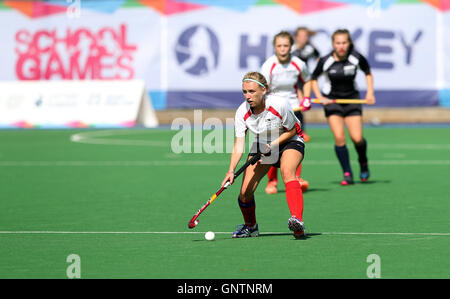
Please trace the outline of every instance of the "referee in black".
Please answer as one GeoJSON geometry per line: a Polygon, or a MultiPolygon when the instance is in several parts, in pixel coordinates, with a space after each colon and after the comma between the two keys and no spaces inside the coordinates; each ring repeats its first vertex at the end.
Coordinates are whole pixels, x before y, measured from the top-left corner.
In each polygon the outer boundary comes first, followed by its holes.
{"type": "Polygon", "coordinates": [[[353,44],[349,31],[345,29],[339,29],[334,32],[332,36],[332,41],[333,51],[327,55],[320,58],[312,75],[312,87],[315,95],[323,103],[325,115],[335,138],[335,151],[343,171],[344,178],[341,182],[342,186],[353,184],[353,174],[351,169],[348,150],[346,146],[345,125],[347,128],[351,139],[358,154],[358,159],[360,166],[360,178],[363,182],[367,181],[370,175],[368,166],[367,149],[367,143],[363,136],[362,115],[362,104],[340,104],[332,103],[331,99],[359,99],[360,97],[355,80],[358,68],[364,72],[366,78],[367,90],[365,98],[368,104],[372,106],[376,102],[374,94],[373,79],[368,61],[365,57],[355,50],[353,44]],[[326,78],[326,82],[320,91],[317,80],[323,73],[326,78]]]}

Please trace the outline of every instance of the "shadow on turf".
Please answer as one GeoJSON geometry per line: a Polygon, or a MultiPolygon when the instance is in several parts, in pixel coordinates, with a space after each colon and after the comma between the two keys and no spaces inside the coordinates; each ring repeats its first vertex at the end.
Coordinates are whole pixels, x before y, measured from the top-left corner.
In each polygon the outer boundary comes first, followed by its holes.
{"type": "MultiPolygon", "coordinates": [[[[365,182],[359,181],[355,180],[357,181],[354,181],[354,185],[363,185],[380,184],[389,184],[392,182],[389,180],[370,180],[365,182]]],[[[340,181],[333,181],[332,184],[335,184],[340,185],[340,181]]],[[[309,192],[309,189],[308,190],[309,192]]]]}
{"type": "MultiPolygon", "coordinates": [[[[292,232],[289,232],[285,233],[262,233],[258,236],[261,237],[266,237],[283,236],[292,236],[292,232]]],[[[306,233],[306,237],[301,239],[292,239],[295,240],[305,240],[310,238],[313,237],[318,236],[323,234],[320,233],[306,233]]]]}
{"type": "Polygon", "coordinates": [[[362,184],[369,184],[367,185],[371,184],[380,183],[385,184],[389,184],[392,182],[389,180],[372,180],[364,182],[359,181],[355,183],[362,184]]]}
{"type": "MultiPolygon", "coordinates": [[[[286,233],[261,233],[258,237],[258,238],[267,237],[289,236],[293,237],[292,236],[292,232],[288,232],[286,233]]],[[[299,239],[292,238],[294,239],[291,239],[297,241],[300,240],[305,240],[316,236],[323,235],[320,233],[307,233],[305,238],[299,239]]],[[[222,240],[236,240],[232,238],[231,239],[231,234],[230,232],[230,237],[226,238],[217,238],[213,241],[222,240]]],[[[211,242],[204,239],[194,239],[196,240],[191,240],[194,242],[211,242]]]]}
{"type": "MultiPolygon", "coordinates": [[[[389,180],[371,180],[364,182],[357,180],[354,181],[355,185],[358,184],[364,185],[379,184],[389,184],[392,182],[389,180]]],[[[302,193],[307,193],[320,191],[324,192],[332,190],[329,188],[308,188],[307,190],[302,193]]],[[[330,183],[334,185],[340,185],[341,182],[339,181],[334,181],[330,183]]],[[[278,189],[277,193],[285,193],[285,190],[283,189],[279,190],[278,189]]]]}

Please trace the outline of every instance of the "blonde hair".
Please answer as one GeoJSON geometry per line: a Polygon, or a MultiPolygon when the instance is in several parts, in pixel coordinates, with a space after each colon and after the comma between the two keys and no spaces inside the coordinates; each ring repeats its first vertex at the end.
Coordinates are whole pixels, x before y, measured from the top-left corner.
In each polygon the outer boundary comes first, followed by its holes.
{"type": "Polygon", "coordinates": [[[266,88],[267,92],[269,92],[269,86],[265,77],[261,73],[257,72],[249,72],[245,74],[242,80],[242,82],[247,81],[245,80],[254,81],[252,80],[256,81],[261,84],[266,88]]]}

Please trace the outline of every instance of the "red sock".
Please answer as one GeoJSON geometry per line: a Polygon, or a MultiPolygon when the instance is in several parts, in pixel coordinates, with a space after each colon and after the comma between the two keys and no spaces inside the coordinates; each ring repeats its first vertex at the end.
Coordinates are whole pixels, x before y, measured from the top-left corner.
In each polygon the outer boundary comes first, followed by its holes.
{"type": "Polygon", "coordinates": [[[285,191],[288,205],[290,210],[291,216],[295,216],[301,220],[302,222],[303,204],[303,196],[299,181],[298,180],[294,180],[294,181],[287,182],[285,185],[285,191]]]}
{"type": "Polygon", "coordinates": [[[255,205],[255,203],[254,196],[252,196],[251,200],[247,202],[242,202],[238,196],[238,201],[244,220],[246,226],[252,227],[256,224],[255,205]]]}
{"type": "Polygon", "coordinates": [[[268,180],[271,181],[277,181],[278,168],[277,168],[273,166],[269,169],[267,176],[268,174],[268,180]]]}
{"type": "Polygon", "coordinates": [[[296,172],[296,177],[299,178],[301,177],[302,164],[300,164],[297,169],[296,172]]]}

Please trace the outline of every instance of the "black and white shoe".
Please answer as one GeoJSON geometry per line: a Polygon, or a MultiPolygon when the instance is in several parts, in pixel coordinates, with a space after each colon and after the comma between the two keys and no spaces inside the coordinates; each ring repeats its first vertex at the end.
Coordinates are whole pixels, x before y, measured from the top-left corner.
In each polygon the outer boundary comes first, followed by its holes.
{"type": "Polygon", "coordinates": [[[293,234],[296,239],[304,239],[306,238],[305,227],[304,223],[299,219],[295,216],[292,216],[288,221],[288,226],[291,231],[293,231],[293,234]]]}

